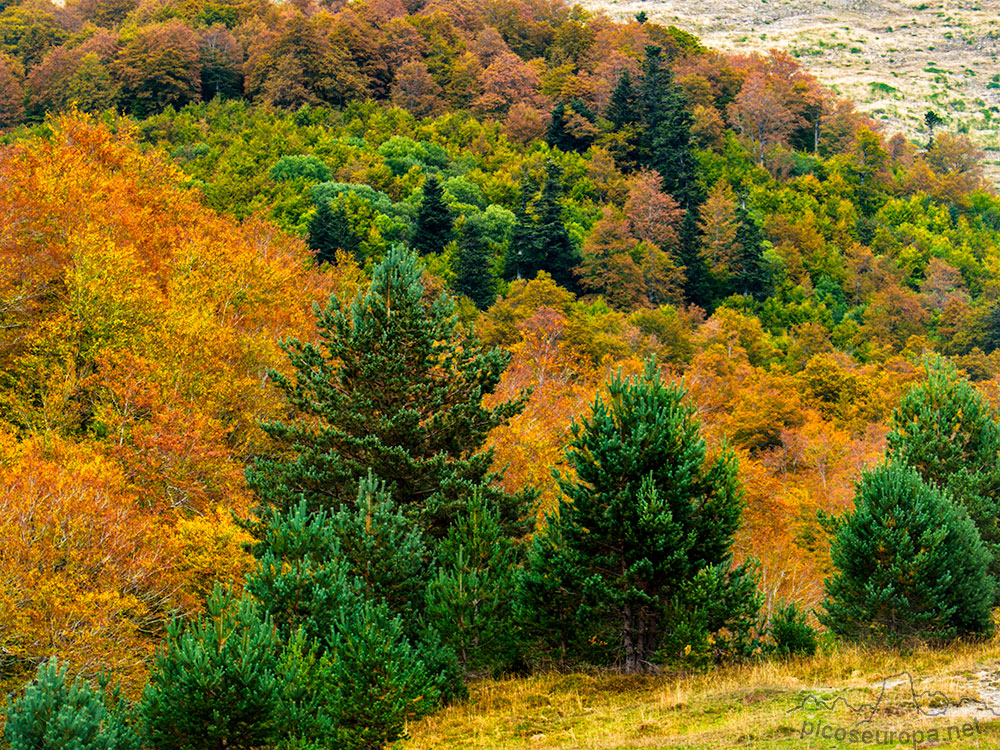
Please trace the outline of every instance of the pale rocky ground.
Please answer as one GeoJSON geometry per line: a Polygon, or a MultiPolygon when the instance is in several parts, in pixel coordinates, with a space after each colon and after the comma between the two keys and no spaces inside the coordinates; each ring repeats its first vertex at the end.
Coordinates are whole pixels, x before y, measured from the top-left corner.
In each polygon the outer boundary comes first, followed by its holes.
{"type": "Polygon", "coordinates": [[[777,48],[789,51],[822,81],[853,101],[883,124],[888,135],[900,130],[923,144],[928,139],[923,123],[924,113],[930,108],[946,119],[948,129],[966,132],[987,152],[987,171],[995,181],[1000,180],[1000,66],[996,57],[1000,51],[1000,0],[668,0],[579,0],[587,9],[600,9],[619,19],[645,10],[650,19],[666,25],[673,24],[700,37],[706,45],[719,50],[749,52],[777,48]]]}

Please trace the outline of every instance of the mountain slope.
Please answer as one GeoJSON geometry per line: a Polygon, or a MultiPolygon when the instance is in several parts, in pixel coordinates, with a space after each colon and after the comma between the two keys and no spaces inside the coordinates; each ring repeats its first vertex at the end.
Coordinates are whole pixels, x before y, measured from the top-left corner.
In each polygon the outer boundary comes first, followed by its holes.
{"type": "Polygon", "coordinates": [[[627,18],[643,10],[653,22],[676,25],[697,34],[707,46],[727,51],[748,52],[777,48],[789,51],[822,81],[854,101],[884,125],[890,134],[898,129],[924,143],[927,137],[923,116],[929,108],[945,118],[948,129],[966,130],[987,154],[987,172],[992,179],[1000,178],[1000,79],[996,64],[1000,41],[1000,3],[996,0],[827,0],[711,0],[695,3],[678,0],[584,0],[583,5],[592,10],[603,10],[616,18],[627,18]]]}

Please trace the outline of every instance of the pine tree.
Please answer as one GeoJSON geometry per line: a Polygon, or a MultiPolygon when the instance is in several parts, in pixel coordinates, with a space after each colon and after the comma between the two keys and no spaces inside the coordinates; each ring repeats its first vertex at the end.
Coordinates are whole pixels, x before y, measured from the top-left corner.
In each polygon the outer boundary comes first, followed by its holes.
{"type": "Polygon", "coordinates": [[[518,576],[515,616],[525,630],[526,641],[535,640],[541,647],[528,652],[536,660],[553,659],[560,665],[581,660],[590,663],[601,663],[610,660],[604,644],[614,642],[618,634],[613,623],[590,619],[585,627],[579,627],[578,617],[581,613],[582,597],[580,589],[581,577],[586,565],[582,550],[568,543],[562,526],[550,517],[544,529],[533,534],[525,563],[518,576]],[[602,623],[606,632],[599,632],[602,623]]]}
{"type": "Polygon", "coordinates": [[[245,591],[261,603],[282,638],[288,640],[299,630],[312,642],[323,641],[332,630],[337,613],[354,606],[362,595],[360,582],[352,576],[349,564],[340,550],[338,532],[325,508],[310,513],[304,500],[289,510],[269,509],[260,524],[253,529],[258,541],[252,549],[259,566],[246,578],[245,591]]]}
{"type": "Polygon", "coordinates": [[[427,591],[427,610],[429,621],[436,626],[444,639],[456,652],[463,667],[471,672],[503,673],[513,664],[516,654],[516,641],[513,614],[516,550],[511,540],[504,534],[497,515],[478,492],[470,500],[465,514],[461,516],[440,546],[438,553],[438,571],[427,591]]]}
{"type": "Polygon", "coordinates": [[[168,626],[165,646],[158,654],[140,705],[152,747],[174,750],[216,750],[220,748],[252,748],[270,745],[279,739],[280,708],[284,683],[279,667],[280,642],[272,622],[248,596],[239,599],[217,587],[209,597],[205,614],[188,625],[176,620],[168,626]]]}
{"type": "Polygon", "coordinates": [[[807,612],[799,607],[793,602],[780,602],[776,605],[769,622],[768,633],[773,640],[772,651],[780,656],[810,656],[814,655],[818,647],[816,631],[807,621],[807,612]]]}
{"type": "Polygon", "coordinates": [[[361,582],[364,596],[373,601],[384,602],[393,613],[418,613],[422,609],[425,590],[430,579],[431,554],[419,530],[404,515],[380,481],[370,475],[360,482],[357,499],[353,506],[345,504],[331,515],[330,522],[341,555],[349,572],[361,582]]]}
{"type": "Polygon", "coordinates": [[[531,570],[522,581],[522,598],[536,628],[554,610],[573,617],[557,627],[591,643],[609,642],[608,656],[628,672],[646,670],[659,649],[667,626],[663,615],[668,604],[679,598],[704,570],[729,563],[729,553],[743,508],[735,458],[730,452],[709,461],[694,410],[680,387],[664,385],[652,360],[643,375],[625,380],[619,373],[607,384],[607,395],[596,398],[591,416],[573,424],[566,459],[575,472],[575,478],[560,477],[561,497],[557,511],[548,521],[553,544],[537,543],[532,551],[531,570]],[[550,569],[538,570],[540,562],[550,569]]]}
{"type": "Polygon", "coordinates": [[[701,307],[706,310],[710,309],[713,297],[711,289],[711,276],[706,259],[702,251],[702,236],[698,226],[697,210],[687,209],[681,228],[679,248],[680,259],[683,265],[685,274],[684,293],[685,299],[690,303],[701,307]]]}
{"type": "Polygon", "coordinates": [[[462,227],[455,263],[455,290],[469,297],[480,310],[488,308],[496,299],[496,282],[492,271],[493,255],[481,224],[475,217],[469,217],[462,227]]]}
{"type": "Polygon", "coordinates": [[[504,278],[508,280],[526,278],[531,279],[538,269],[531,271],[527,265],[529,259],[533,262],[541,253],[535,246],[537,239],[535,230],[536,220],[531,210],[532,201],[535,197],[535,190],[526,176],[521,181],[519,202],[515,210],[515,224],[509,240],[505,259],[504,278]]]}
{"type": "MultiPolygon", "coordinates": [[[[422,612],[424,592],[432,572],[429,557],[418,530],[409,524],[375,480],[368,478],[360,483],[357,503],[332,513],[322,509],[309,513],[304,502],[289,512],[271,510],[254,532],[259,540],[253,549],[259,567],[247,579],[245,590],[259,601],[285,643],[293,645],[298,636],[334,670],[333,684],[340,687],[368,679],[385,679],[390,693],[397,686],[409,686],[432,702],[465,694],[455,653],[441,643],[439,634],[427,626],[422,612]],[[369,658],[358,648],[390,653],[400,665],[400,671],[368,675],[360,661],[369,658]],[[336,651],[345,644],[355,643],[354,650],[336,651]],[[338,660],[348,659],[347,667],[338,660]]],[[[323,705],[323,711],[339,725],[339,711],[354,709],[336,706],[340,698],[332,695],[323,705]]],[[[299,704],[313,702],[313,698],[293,686],[299,704]]],[[[348,704],[358,700],[344,698],[348,704]]]]}
{"type": "Polygon", "coordinates": [[[638,110],[637,105],[638,101],[628,69],[626,67],[620,76],[613,90],[605,113],[606,117],[610,122],[614,130],[621,130],[624,126],[636,124],[638,110]]]}
{"type": "Polygon", "coordinates": [[[923,482],[916,470],[896,464],[885,464],[863,474],[855,495],[855,509],[843,518],[826,522],[837,530],[831,545],[831,559],[837,572],[826,581],[825,611],[819,619],[835,633],[853,639],[879,641],[942,640],[973,634],[984,635],[992,631],[991,607],[995,586],[988,573],[989,556],[971,519],[936,488],[923,482]]]}
{"type": "Polygon", "coordinates": [[[573,271],[580,262],[579,254],[573,244],[565,225],[561,201],[564,189],[561,169],[556,163],[549,161],[546,170],[546,178],[535,206],[535,211],[538,218],[534,238],[528,248],[534,253],[533,257],[522,254],[523,263],[527,270],[525,278],[532,278],[541,270],[547,271],[559,285],[572,291],[576,289],[576,279],[573,271]]]}
{"type": "Polygon", "coordinates": [[[38,666],[35,679],[25,687],[23,694],[7,705],[4,738],[10,750],[140,750],[139,738],[123,714],[108,709],[101,692],[81,677],[70,680],[68,676],[68,666],[53,658],[43,662],[38,666]]]}
{"type": "Polygon", "coordinates": [[[305,500],[310,510],[355,502],[358,482],[372,472],[422,529],[441,537],[463,504],[462,499],[479,487],[498,505],[507,528],[520,530],[530,494],[511,495],[492,485],[492,451],[482,449],[489,432],[523,410],[525,398],[485,408],[482,400],[496,389],[510,356],[500,349],[482,347],[474,336],[460,327],[451,298],[444,294],[426,300],[421,265],[412,253],[396,248],[375,268],[369,289],[360,291],[349,305],[334,296],[324,311],[318,313],[319,344],[290,340],[283,344],[294,371],[291,376],[270,373],[297,417],[289,422],[269,422],[262,426],[277,448],[276,456],[259,460],[247,470],[248,481],[265,503],[286,510],[305,500]]]}
{"type": "Polygon", "coordinates": [[[764,239],[760,227],[752,213],[746,208],[744,200],[737,208],[737,218],[739,222],[736,235],[737,256],[734,264],[735,270],[730,283],[731,293],[752,297],[762,301],[767,295],[770,288],[770,278],[763,252],[764,239]]]}
{"type": "Polygon", "coordinates": [[[1000,581],[1000,429],[996,414],[980,393],[945,360],[934,358],[925,362],[926,380],[910,389],[893,415],[890,432],[887,437],[888,454],[893,460],[913,467],[925,482],[948,492],[955,502],[964,507],[975,524],[987,549],[993,557],[992,575],[1000,581]]]}
{"type": "Polygon", "coordinates": [[[760,576],[757,563],[753,560],[734,566],[731,554],[727,555],[720,563],[702,568],[691,580],[682,582],[678,591],[669,598],[665,611],[665,620],[668,624],[657,657],[661,662],[704,667],[716,662],[750,657],[761,644],[754,632],[759,626],[759,615],[764,596],[759,591],[760,576]]]}
{"type": "Polygon", "coordinates": [[[339,203],[334,207],[328,199],[319,202],[316,213],[310,220],[308,228],[308,246],[315,252],[317,263],[331,263],[335,261],[337,250],[342,250],[362,261],[360,240],[351,228],[349,218],[343,206],[339,203]]]}
{"type": "Polygon", "coordinates": [[[672,72],[663,62],[661,47],[647,46],[638,101],[642,124],[642,136],[640,141],[639,156],[643,164],[655,170],[661,175],[665,192],[670,193],[684,208],[697,201],[698,188],[695,181],[695,165],[690,142],[690,133],[693,121],[682,89],[674,83],[672,72]]]}
{"type": "Polygon", "coordinates": [[[349,750],[366,750],[385,747],[404,736],[407,721],[419,718],[434,711],[440,704],[440,692],[419,653],[406,639],[402,617],[392,615],[384,604],[362,600],[353,607],[339,613],[337,624],[327,643],[329,658],[334,666],[333,679],[326,689],[335,695],[337,735],[329,746],[349,750]]]}
{"type": "Polygon", "coordinates": [[[452,238],[453,220],[450,209],[444,199],[443,190],[437,176],[432,174],[425,179],[422,190],[422,199],[415,221],[411,246],[423,255],[442,252],[452,238]]]}

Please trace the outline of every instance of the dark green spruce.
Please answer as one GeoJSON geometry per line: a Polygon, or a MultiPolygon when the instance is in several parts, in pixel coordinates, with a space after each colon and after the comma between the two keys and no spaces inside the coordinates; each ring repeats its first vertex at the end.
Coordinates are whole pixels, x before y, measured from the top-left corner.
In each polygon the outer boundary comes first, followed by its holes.
{"type": "Polygon", "coordinates": [[[450,208],[444,199],[443,190],[437,175],[431,174],[426,178],[422,188],[422,198],[415,220],[411,245],[422,255],[442,252],[452,238],[454,221],[450,208]]]}
{"type": "Polygon", "coordinates": [[[496,281],[493,270],[493,253],[481,223],[476,217],[469,217],[464,222],[460,235],[455,263],[455,278],[454,287],[456,291],[467,296],[481,310],[488,308],[496,298],[496,281]]]}
{"type": "Polygon", "coordinates": [[[330,200],[321,200],[316,212],[309,221],[307,242],[316,256],[317,263],[335,263],[337,250],[342,250],[362,262],[360,241],[351,228],[349,218],[342,205],[338,204],[334,206],[330,200]]]}

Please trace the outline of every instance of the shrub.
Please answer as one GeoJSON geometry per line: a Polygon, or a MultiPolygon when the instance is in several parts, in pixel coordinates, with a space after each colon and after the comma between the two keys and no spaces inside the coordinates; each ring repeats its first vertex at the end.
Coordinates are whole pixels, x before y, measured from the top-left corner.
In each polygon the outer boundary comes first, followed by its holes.
{"type": "Polygon", "coordinates": [[[279,665],[280,645],[274,623],[249,596],[236,600],[232,594],[218,587],[209,596],[206,614],[187,625],[175,620],[168,628],[166,644],[158,655],[142,700],[142,712],[147,724],[149,740],[153,747],[174,750],[214,750],[220,747],[250,749],[274,742],[278,737],[278,710],[284,685],[279,665]]]}
{"type": "Polygon", "coordinates": [[[319,182],[329,181],[331,177],[330,168],[314,155],[293,155],[281,157],[271,168],[269,172],[271,178],[276,181],[303,179],[319,182]]]}
{"type": "Polygon", "coordinates": [[[942,640],[969,634],[987,634],[992,631],[991,608],[995,586],[987,571],[990,556],[969,516],[937,488],[924,483],[912,467],[885,464],[864,473],[857,489],[854,511],[833,522],[825,518],[828,527],[837,530],[831,545],[831,558],[837,572],[826,581],[825,612],[819,617],[835,634],[854,639],[881,641],[942,640]]]}
{"type": "Polygon", "coordinates": [[[782,602],[777,605],[771,619],[769,632],[774,643],[773,648],[774,652],[783,656],[811,656],[816,652],[818,645],[816,631],[806,620],[806,613],[793,602],[789,603],[782,602]]]}
{"type": "Polygon", "coordinates": [[[11,750],[139,750],[138,738],[123,714],[110,710],[100,692],[80,676],[71,681],[68,677],[68,667],[53,658],[39,665],[34,681],[26,687],[21,697],[8,705],[4,736],[11,750]]]}

